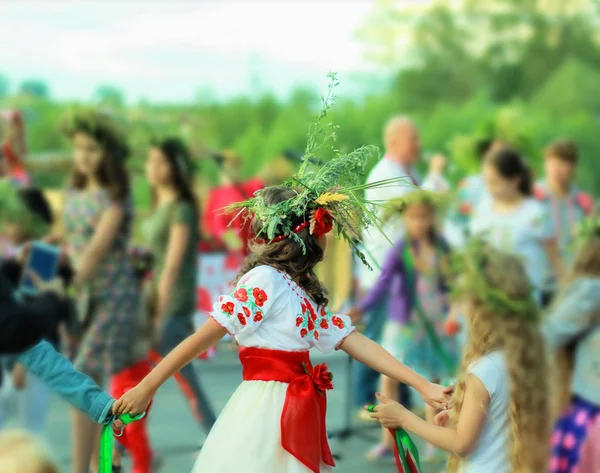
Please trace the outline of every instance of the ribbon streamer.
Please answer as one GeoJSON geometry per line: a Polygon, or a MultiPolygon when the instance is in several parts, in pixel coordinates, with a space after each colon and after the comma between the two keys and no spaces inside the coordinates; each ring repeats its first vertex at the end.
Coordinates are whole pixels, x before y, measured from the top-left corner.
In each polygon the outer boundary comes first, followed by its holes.
{"type": "MultiPolygon", "coordinates": [[[[407,432],[401,428],[396,429],[388,429],[394,440],[394,451],[397,468],[399,473],[422,473],[417,446],[407,432]]],[[[371,405],[367,408],[369,412],[374,412],[375,405],[371,405]]]]}
{"type": "MultiPolygon", "coordinates": [[[[456,363],[447,352],[440,339],[432,323],[426,316],[418,298],[416,287],[415,267],[409,245],[407,242],[403,249],[403,258],[406,269],[405,276],[407,280],[407,284],[413,292],[414,296],[414,307],[419,319],[425,330],[426,334],[430,341],[439,358],[445,366],[448,373],[452,373],[456,371],[456,363]]],[[[452,384],[445,380],[447,384],[452,384]]]]}
{"type": "MultiPolygon", "coordinates": [[[[103,427],[100,439],[100,445],[99,466],[98,473],[112,473],[112,460],[113,454],[114,436],[118,437],[122,435],[122,430],[118,435],[113,433],[112,423],[115,420],[113,419],[103,427]]],[[[133,416],[126,414],[121,415],[118,419],[126,426],[145,417],[146,413],[144,413],[133,416]]]]}

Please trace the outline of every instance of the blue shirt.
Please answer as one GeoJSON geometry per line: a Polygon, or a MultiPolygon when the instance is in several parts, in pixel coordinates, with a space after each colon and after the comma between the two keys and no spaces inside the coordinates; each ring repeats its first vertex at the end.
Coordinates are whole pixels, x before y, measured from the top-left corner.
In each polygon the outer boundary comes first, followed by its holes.
{"type": "Polygon", "coordinates": [[[72,405],[90,416],[96,423],[107,424],[114,420],[110,409],[115,400],[101,388],[88,376],[76,370],[69,360],[55,350],[49,342],[43,340],[36,345],[18,355],[17,359],[28,371],[34,374],[40,379],[52,390],[72,405]]]}

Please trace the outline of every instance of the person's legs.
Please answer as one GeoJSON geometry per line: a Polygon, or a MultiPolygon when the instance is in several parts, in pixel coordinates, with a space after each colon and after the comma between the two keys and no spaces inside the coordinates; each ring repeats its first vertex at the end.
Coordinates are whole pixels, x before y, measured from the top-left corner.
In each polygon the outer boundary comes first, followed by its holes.
{"type": "MultiPolygon", "coordinates": [[[[191,362],[183,368],[174,376],[180,388],[190,403],[192,410],[194,416],[203,427],[208,434],[216,420],[215,415],[208,397],[202,388],[193,366],[191,362]]],[[[173,349],[193,332],[191,319],[187,317],[170,317],[165,323],[163,327],[158,348],[158,353],[152,353],[152,361],[157,363],[173,349]]]]}
{"type": "MultiPolygon", "coordinates": [[[[376,391],[376,387],[380,377],[380,374],[365,365],[361,363],[356,363],[354,374],[354,400],[356,405],[361,407],[374,401],[374,395],[376,391]]],[[[387,317],[387,312],[388,300],[384,299],[366,316],[366,328],[364,335],[374,341],[380,342],[383,334],[383,330],[387,317]]]]}

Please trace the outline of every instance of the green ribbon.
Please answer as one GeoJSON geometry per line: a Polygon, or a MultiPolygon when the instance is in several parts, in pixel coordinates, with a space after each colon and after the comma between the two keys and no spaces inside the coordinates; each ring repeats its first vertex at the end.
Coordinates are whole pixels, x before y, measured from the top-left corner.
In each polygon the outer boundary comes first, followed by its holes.
{"type": "Polygon", "coordinates": [[[414,296],[414,307],[419,319],[425,330],[426,334],[438,356],[449,373],[455,372],[456,367],[456,363],[448,354],[439,337],[431,321],[427,318],[418,298],[416,287],[416,282],[414,264],[408,240],[404,245],[403,250],[403,258],[406,270],[405,275],[408,286],[411,290],[414,296]]]}
{"type": "MultiPolygon", "coordinates": [[[[402,428],[398,428],[396,429],[389,429],[395,443],[394,447],[397,465],[399,473],[422,473],[418,450],[417,446],[407,432],[402,428]]],[[[374,412],[376,405],[371,405],[367,408],[369,412],[374,412]]]]}
{"type": "MultiPolygon", "coordinates": [[[[112,424],[114,420],[111,420],[109,423],[105,424],[102,430],[100,440],[99,468],[97,473],[112,473],[113,446],[114,442],[114,436],[117,434],[113,434],[112,424]]],[[[118,417],[118,418],[125,426],[132,423],[132,422],[140,420],[146,416],[145,412],[138,415],[132,416],[129,414],[124,414],[118,417]]],[[[122,435],[122,431],[118,436],[122,435]]]]}

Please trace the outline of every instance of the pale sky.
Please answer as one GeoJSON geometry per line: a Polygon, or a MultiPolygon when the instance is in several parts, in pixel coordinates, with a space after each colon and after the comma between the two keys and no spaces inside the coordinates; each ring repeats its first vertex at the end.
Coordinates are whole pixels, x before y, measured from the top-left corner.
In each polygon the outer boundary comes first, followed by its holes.
{"type": "Polygon", "coordinates": [[[99,84],[112,84],[124,90],[129,101],[145,97],[153,101],[186,101],[195,99],[199,90],[212,91],[220,98],[249,93],[256,71],[260,73],[259,87],[284,94],[297,84],[311,84],[323,89],[326,83],[325,74],[330,71],[338,71],[343,82],[355,72],[368,68],[362,58],[363,50],[355,38],[355,31],[371,8],[374,0],[272,0],[268,1],[114,0],[49,0],[36,2],[27,0],[0,0],[0,73],[8,77],[13,87],[26,78],[43,78],[49,83],[52,97],[90,99],[99,84]]]}

